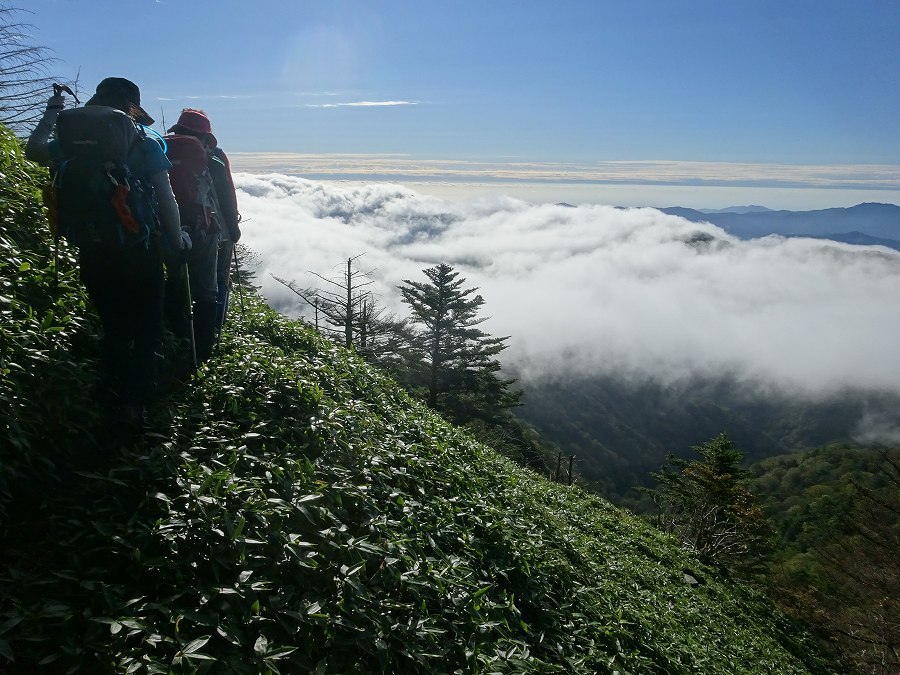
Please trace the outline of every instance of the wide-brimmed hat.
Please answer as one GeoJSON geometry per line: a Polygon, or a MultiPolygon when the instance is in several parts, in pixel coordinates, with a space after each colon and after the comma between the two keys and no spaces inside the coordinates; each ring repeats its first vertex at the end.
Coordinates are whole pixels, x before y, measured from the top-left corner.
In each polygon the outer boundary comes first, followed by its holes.
{"type": "Polygon", "coordinates": [[[125,78],[112,77],[102,80],[98,85],[95,94],[87,101],[86,105],[108,105],[122,109],[130,115],[138,123],[148,126],[153,124],[154,120],[140,105],[140,91],[137,85],[125,78]]]}
{"type": "Polygon", "coordinates": [[[215,136],[212,132],[212,128],[210,120],[204,111],[190,108],[187,108],[182,110],[180,115],[176,124],[168,130],[169,133],[186,134],[207,138],[209,144],[213,147],[217,146],[217,140],[215,136]]]}

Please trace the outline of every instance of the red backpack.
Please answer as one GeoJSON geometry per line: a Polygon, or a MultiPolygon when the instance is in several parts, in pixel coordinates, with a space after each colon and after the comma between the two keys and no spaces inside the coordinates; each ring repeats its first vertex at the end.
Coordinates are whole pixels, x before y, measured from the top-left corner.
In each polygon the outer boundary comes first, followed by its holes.
{"type": "Polygon", "coordinates": [[[218,218],[219,206],[209,169],[210,157],[204,145],[195,136],[175,134],[164,136],[167,147],[166,154],[172,165],[169,175],[174,195],[178,204],[182,226],[192,231],[201,231],[211,234],[217,233],[220,228],[218,218]]]}

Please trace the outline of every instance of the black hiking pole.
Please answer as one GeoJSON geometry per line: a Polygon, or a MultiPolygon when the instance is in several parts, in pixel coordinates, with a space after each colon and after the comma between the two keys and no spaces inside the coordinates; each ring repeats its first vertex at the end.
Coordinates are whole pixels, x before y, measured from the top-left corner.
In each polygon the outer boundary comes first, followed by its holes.
{"type": "Polygon", "coordinates": [[[243,295],[242,288],[240,268],[239,264],[237,247],[235,244],[234,253],[234,261],[237,280],[237,283],[242,319],[246,319],[244,307],[243,295]]]}
{"type": "Polygon", "coordinates": [[[215,340],[215,346],[217,350],[220,346],[225,322],[227,317],[231,288],[231,281],[229,277],[227,281],[228,285],[225,295],[225,299],[223,303],[221,323],[220,322],[217,315],[216,321],[215,340]]]}
{"type": "Polygon", "coordinates": [[[53,266],[54,272],[54,297],[58,299],[59,297],[59,242],[60,236],[58,233],[54,235],[54,262],[53,266]]]}
{"type": "Polygon", "coordinates": [[[184,271],[186,294],[190,332],[192,362],[195,372],[198,368],[198,361],[197,357],[195,336],[192,295],[190,284],[189,268],[186,261],[184,264],[184,271]]]}
{"type": "MultiPolygon", "coordinates": [[[[50,217],[51,221],[51,227],[54,231],[54,296],[58,297],[59,279],[59,246],[60,234],[58,230],[58,226],[55,220],[55,205],[50,217]]],[[[70,95],[75,101],[76,105],[80,103],[77,96],[69,86],[53,83],[52,85],[54,96],[60,97],[64,92],[70,95]]],[[[47,189],[52,191],[56,188],[50,185],[47,189]]],[[[45,194],[45,203],[47,198],[45,194]]]]}

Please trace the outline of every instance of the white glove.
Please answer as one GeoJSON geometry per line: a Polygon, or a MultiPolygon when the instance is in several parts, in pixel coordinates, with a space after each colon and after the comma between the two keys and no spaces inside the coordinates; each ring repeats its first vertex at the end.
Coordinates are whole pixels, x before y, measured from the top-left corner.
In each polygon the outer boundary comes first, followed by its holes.
{"type": "Polygon", "coordinates": [[[187,230],[181,228],[181,234],[180,245],[179,250],[186,253],[192,250],[192,241],[190,235],[187,230]]]}

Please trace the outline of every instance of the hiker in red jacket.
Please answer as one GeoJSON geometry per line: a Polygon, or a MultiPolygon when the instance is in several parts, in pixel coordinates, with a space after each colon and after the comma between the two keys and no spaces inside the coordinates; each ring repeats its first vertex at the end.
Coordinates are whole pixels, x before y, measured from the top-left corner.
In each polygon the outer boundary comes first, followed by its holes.
{"type": "MultiPolygon", "coordinates": [[[[173,170],[173,183],[184,223],[191,233],[195,245],[189,257],[190,292],[193,299],[193,326],[196,357],[201,362],[209,358],[217,333],[223,321],[228,295],[230,262],[234,244],[240,236],[236,197],[227,156],[218,146],[209,118],[204,111],[189,108],[182,111],[176,124],[168,130],[169,157],[175,166],[173,170]],[[187,156],[197,151],[190,141],[198,141],[205,155],[200,158],[201,166],[191,174],[201,185],[181,186],[181,177],[175,178],[180,163],[188,164],[194,161],[187,156]],[[187,215],[188,201],[194,201],[194,211],[187,215]],[[211,192],[211,198],[199,193],[211,192]],[[200,176],[204,168],[208,176],[200,176]]],[[[167,286],[167,306],[174,334],[184,337],[185,316],[183,285],[180,269],[172,268],[167,286]]]]}

